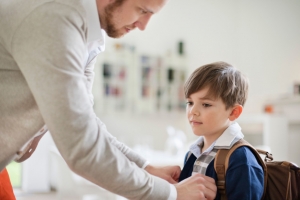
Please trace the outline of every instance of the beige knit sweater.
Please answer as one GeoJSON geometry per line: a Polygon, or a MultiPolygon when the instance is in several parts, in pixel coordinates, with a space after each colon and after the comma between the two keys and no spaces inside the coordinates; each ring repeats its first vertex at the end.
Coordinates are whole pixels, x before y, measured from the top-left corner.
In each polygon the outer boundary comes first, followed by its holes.
{"type": "Polygon", "coordinates": [[[84,75],[84,60],[86,53],[87,30],[86,19],[86,11],[83,5],[84,0],[0,0],[0,170],[4,168],[13,158],[16,152],[46,123],[58,149],[70,168],[76,173],[102,187],[113,192],[131,199],[167,199],[170,192],[170,186],[166,181],[149,175],[140,167],[145,163],[144,159],[123,144],[118,142],[106,129],[104,124],[95,116],[86,85],[87,79],[84,75]]]}

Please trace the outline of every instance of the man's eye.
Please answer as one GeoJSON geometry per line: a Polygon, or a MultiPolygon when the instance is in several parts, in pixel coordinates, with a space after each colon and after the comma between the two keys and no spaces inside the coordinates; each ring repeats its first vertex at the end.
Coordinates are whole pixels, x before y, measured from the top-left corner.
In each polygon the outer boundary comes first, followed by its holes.
{"type": "Polygon", "coordinates": [[[146,10],[142,9],[140,9],[141,14],[146,14],[148,12],[146,10]]]}
{"type": "Polygon", "coordinates": [[[208,104],[205,104],[204,102],[203,106],[206,107],[210,107],[212,105],[208,104]]]}

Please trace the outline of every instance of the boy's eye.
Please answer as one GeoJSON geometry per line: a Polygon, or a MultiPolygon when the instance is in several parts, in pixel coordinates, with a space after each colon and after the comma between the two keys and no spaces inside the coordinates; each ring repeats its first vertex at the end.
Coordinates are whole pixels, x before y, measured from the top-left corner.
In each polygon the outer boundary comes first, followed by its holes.
{"type": "Polygon", "coordinates": [[[191,105],[194,104],[190,101],[187,101],[186,104],[187,105],[191,105]]]}
{"type": "Polygon", "coordinates": [[[204,107],[210,107],[212,105],[204,103],[203,106],[204,107]]]}

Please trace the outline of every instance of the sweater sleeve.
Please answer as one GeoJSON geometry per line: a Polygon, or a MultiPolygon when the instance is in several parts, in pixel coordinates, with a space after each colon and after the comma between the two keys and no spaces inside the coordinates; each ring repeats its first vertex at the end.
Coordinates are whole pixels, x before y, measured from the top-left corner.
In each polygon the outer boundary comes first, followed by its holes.
{"type": "Polygon", "coordinates": [[[74,172],[100,186],[110,191],[130,199],[167,199],[170,193],[169,183],[159,178],[150,175],[130,161],[135,161],[134,157],[129,159],[131,154],[128,150],[122,152],[122,148],[115,143],[103,124],[95,116],[86,85],[87,78],[84,74],[84,67],[86,32],[86,25],[84,19],[78,11],[68,6],[50,2],[37,8],[24,19],[15,33],[11,45],[11,53],[22,73],[32,93],[41,114],[50,131],[56,145],[61,154],[69,166],[74,172]]]}
{"type": "MultiPolygon", "coordinates": [[[[110,141],[110,143],[116,146],[129,160],[133,162],[138,166],[143,169],[148,161],[145,158],[141,156],[126,145],[123,143],[117,140],[116,137],[112,136],[108,131],[108,137],[110,141]]],[[[106,131],[106,127],[105,124],[98,119],[99,120],[99,124],[101,124],[106,131]]]]}

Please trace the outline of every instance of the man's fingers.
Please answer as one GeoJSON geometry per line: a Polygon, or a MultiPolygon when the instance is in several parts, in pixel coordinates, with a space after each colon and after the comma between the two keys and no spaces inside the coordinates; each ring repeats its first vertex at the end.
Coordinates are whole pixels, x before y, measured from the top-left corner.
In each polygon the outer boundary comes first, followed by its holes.
{"type": "Polygon", "coordinates": [[[169,183],[174,184],[179,183],[174,180],[175,179],[170,178],[168,180],[169,183]]]}
{"type": "Polygon", "coordinates": [[[205,185],[206,188],[210,190],[206,190],[209,192],[213,192],[215,194],[217,190],[216,184],[214,179],[212,178],[201,174],[201,176],[204,180],[205,181],[201,184],[205,185]]]}
{"type": "Polygon", "coordinates": [[[181,200],[188,200],[186,199],[193,200],[211,200],[215,198],[216,194],[216,188],[213,183],[212,183],[205,178],[205,176],[201,175],[197,174],[199,175],[194,175],[184,180],[177,184],[175,184],[175,186],[177,190],[178,198],[176,199],[181,200]]]}
{"type": "Polygon", "coordinates": [[[202,174],[200,174],[196,173],[198,174],[194,174],[191,176],[201,177],[205,179],[205,181],[207,181],[211,183],[215,184],[215,180],[213,178],[206,176],[202,174]]]}
{"type": "Polygon", "coordinates": [[[208,200],[214,199],[216,195],[217,188],[215,184],[215,180],[211,178],[201,174],[194,174],[192,177],[195,179],[199,187],[198,190],[200,190],[208,200]]]}

